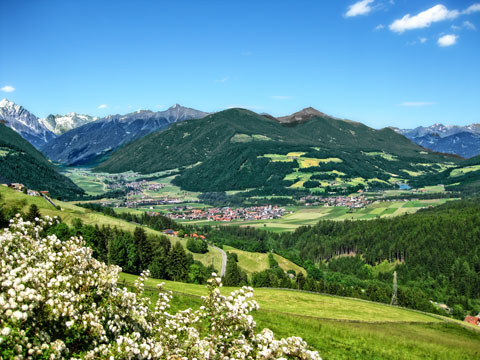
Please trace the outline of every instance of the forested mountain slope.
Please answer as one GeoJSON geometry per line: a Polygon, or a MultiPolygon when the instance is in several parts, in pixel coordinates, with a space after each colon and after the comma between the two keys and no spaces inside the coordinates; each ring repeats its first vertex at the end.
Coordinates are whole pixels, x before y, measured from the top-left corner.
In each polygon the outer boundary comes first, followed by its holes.
{"type": "Polygon", "coordinates": [[[421,171],[428,172],[438,172],[438,163],[455,163],[459,159],[426,151],[391,129],[375,130],[360,123],[339,120],[326,116],[317,116],[305,122],[282,124],[274,119],[242,109],[229,109],[200,119],[174,124],[170,129],[148,135],[116,151],[109,159],[98,166],[97,171],[120,172],[131,170],[143,173],[150,173],[168,169],[187,167],[175,181],[182,188],[197,191],[217,191],[258,187],[274,184],[289,186],[294,183],[283,180],[286,175],[300,169],[324,172],[334,170],[341,171],[348,177],[377,178],[386,181],[394,175],[400,178],[410,177],[409,172],[421,171]]]}
{"type": "Polygon", "coordinates": [[[82,195],[84,192],[68,178],[57,171],[56,167],[52,164],[37,150],[17,133],[4,125],[0,124],[0,176],[9,182],[16,182],[21,183],[32,189],[49,191],[53,197],[61,197],[67,199],[74,199],[78,196],[82,195]]]}

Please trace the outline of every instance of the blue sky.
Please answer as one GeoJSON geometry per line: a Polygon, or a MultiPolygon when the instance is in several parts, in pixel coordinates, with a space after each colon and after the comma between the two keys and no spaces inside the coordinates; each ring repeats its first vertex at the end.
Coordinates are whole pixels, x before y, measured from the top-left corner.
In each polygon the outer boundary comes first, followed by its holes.
{"type": "Polygon", "coordinates": [[[480,123],[480,1],[374,0],[206,1],[123,1],[119,0],[47,1],[0,0],[0,95],[24,106],[38,116],[75,111],[100,116],[143,109],[162,110],[175,103],[207,111],[215,111],[236,106],[277,115],[289,114],[309,105],[337,117],[360,121],[377,128],[386,126],[411,127],[436,123],[457,124],[480,123]]]}

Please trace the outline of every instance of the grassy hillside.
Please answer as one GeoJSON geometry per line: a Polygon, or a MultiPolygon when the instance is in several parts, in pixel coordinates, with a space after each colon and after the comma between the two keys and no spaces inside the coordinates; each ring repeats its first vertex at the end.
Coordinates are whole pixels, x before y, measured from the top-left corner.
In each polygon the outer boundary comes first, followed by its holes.
{"type": "Polygon", "coordinates": [[[243,109],[232,109],[210,115],[202,119],[175,124],[168,130],[152,134],[134,142],[117,151],[106,161],[97,167],[97,171],[120,172],[131,170],[148,173],[169,169],[187,167],[174,181],[183,188],[192,191],[212,191],[239,190],[264,187],[276,193],[285,188],[321,188],[327,187],[319,181],[304,184],[310,180],[327,177],[335,169],[338,178],[331,181],[347,186],[355,186],[359,184],[396,182],[427,173],[437,173],[444,166],[450,166],[458,162],[457,158],[441,155],[426,151],[390,129],[376,130],[359,123],[338,120],[328,117],[318,117],[299,124],[283,125],[274,120],[243,109]]]}
{"type": "MultiPolygon", "coordinates": [[[[300,336],[319,351],[323,359],[457,359],[476,359],[480,354],[480,332],[473,326],[448,319],[381,304],[359,300],[293,291],[260,288],[254,290],[254,299],[260,304],[260,310],[252,314],[259,328],[268,327],[280,336],[291,335],[300,336]]],[[[204,286],[171,282],[165,282],[165,289],[174,291],[172,309],[198,308],[201,304],[200,296],[206,293],[204,286]]],[[[156,280],[149,280],[146,284],[146,295],[156,299],[156,280]]],[[[130,286],[136,277],[121,273],[121,281],[130,286]]],[[[223,288],[221,293],[228,294],[234,288],[223,288]]]]}
{"type": "Polygon", "coordinates": [[[0,176],[10,182],[17,182],[26,185],[28,188],[40,191],[46,190],[50,192],[52,196],[73,199],[82,194],[83,190],[76,185],[67,177],[59,173],[55,167],[37,150],[17,133],[11,129],[0,123],[0,176]]]}
{"type": "Polygon", "coordinates": [[[415,186],[422,186],[429,185],[444,184],[447,190],[456,191],[462,191],[465,193],[480,193],[480,155],[463,161],[458,166],[449,168],[437,174],[420,176],[411,183],[415,186]]]}
{"type": "MultiPolygon", "coordinates": [[[[29,206],[33,204],[37,205],[42,215],[58,216],[65,222],[70,225],[75,218],[81,219],[83,223],[88,225],[113,226],[126,231],[133,232],[138,225],[83,208],[67,202],[57,201],[53,202],[60,207],[61,211],[54,207],[41,197],[32,197],[5,187],[0,185],[0,200],[6,203],[10,206],[14,206],[21,210],[27,211],[29,206]]],[[[268,268],[268,262],[266,259],[267,254],[245,253],[249,255],[242,256],[240,253],[238,265],[249,273],[256,271],[261,271],[268,268]]],[[[192,253],[195,260],[202,262],[206,266],[213,264],[216,269],[220,269],[222,261],[221,253],[210,247],[208,253],[202,254],[192,253]]],[[[292,269],[297,272],[303,269],[290,261],[279,256],[275,255],[277,260],[282,268],[286,270],[292,269]]],[[[168,237],[173,243],[180,241],[185,249],[186,247],[186,239],[173,237],[168,237]]],[[[160,232],[144,227],[148,234],[162,235],[160,232]]],[[[239,250],[233,250],[233,248],[229,250],[236,251],[243,253],[239,250]]]]}

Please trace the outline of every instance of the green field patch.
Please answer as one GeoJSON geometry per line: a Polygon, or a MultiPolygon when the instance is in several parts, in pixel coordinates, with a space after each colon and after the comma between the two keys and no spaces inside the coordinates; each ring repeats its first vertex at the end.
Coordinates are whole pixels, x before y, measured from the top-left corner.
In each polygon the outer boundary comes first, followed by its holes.
{"type": "Polygon", "coordinates": [[[4,157],[12,150],[8,148],[4,148],[0,147],[0,157],[4,157]]]}
{"type": "Polygon", "coordinates": [[[425,172],[423,171],[414,171],[405,169],[401,169],[403,170],[399,170],[406,173],[410,176],[415,177],[420,176],[425,174],[425,172]]]}
{"type": "Polygon", "coordinates": [[[294,188],[302,188],[304,183],[306,182],[305,180],[302,180],[298,181],[289,187],[294,188]]]}
{"type": "MultiPolygon", "coordinates": [[[[259,253],[249,252],[241,250],[228,246],[223,246],[224,251],[233,253],[237,254],[239,262],[239,266],[249,275],[255,272],[260,272],[269,269],[268,254],[264,253],[259,253]]],[[[289,270],[293,270],[296,272],[300,271],[306,274],[305,270],[297,265],[286,259],[276,254],[272,254],[277,261],[282,269],[286,271],[289,270]]]]}
{"type": "Polygon", "coordinates": [[[363,152],[362,150],[362,153],[368,156],[378,156],[390,161],[398,161],[398,157],[394,155],[384,152],[363,152]]]}
{"type": "Polygon", "coordinates": [[[285,155],[275,154],[263,154],[265,155],[259,157],[263,157],[268,158],[272,161],[275,162],[292,162],[295,160],[292,158],[290,158],[285,155]]]}
{"type": "Polygon", "coordinates": [[[285,156],[290,157],[291,157],[295,158],[300,157],[306,154],[305,152],[290,152],[285,156]]]}
{"type": "Polygon", "coordinates": [[[450,177],[456,177],[464,175],[468,173],[473,172],[480,171],[480,165],[472,165],[474,166],[469,166],[456,169],[453,169],[450,174],[450,177]]]}
{"type": "Polygon", "coordinates": [[[297,159],[301,168],[303,168],[316,167],[320,165],[320,163],[331,163],[329,162],[339,163],[343,162],[341,159],[332,157],[333,158],[321,158],[323,159],[315,158],[302,158],[302,157],[297,159]]]}
{"type": "Polygon", "coordinates": [[[235,134],[230,140],[230,142],[235,143],[247,143],[255,140],[258,141],[268,141],[272,140],[271,138],[267,137],[268,136],[253,134],[255,135],[239,134],[235,134]]]}

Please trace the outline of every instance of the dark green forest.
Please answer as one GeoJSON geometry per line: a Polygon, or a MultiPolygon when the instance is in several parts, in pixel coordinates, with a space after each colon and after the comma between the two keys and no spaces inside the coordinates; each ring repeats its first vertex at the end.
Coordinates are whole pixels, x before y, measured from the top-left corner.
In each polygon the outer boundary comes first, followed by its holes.
{"type": "Polygon", "coordinates": [[[67,177],[59,173],[55,166],[48,161],[43,155],[17,133],[11,129],[0,123],[0,175],[5,181],[22,183],[30,189],[41,191],[49,191],[53,197],[68,200],[76,199],[84,194],[84,191],[76,185],[67,177]]]}
{"type": "MultiPolygon", "coordinates": [[[[480,295],[480,202],[475,199],[449,202],[436,208],[422,210],[417,213],[388,219],[378,219],[366,221],[320,221],[317,225],[300,227],[295,232],[279,234],[251,228],[225,227],[215,228],[205,228],[210,240],[220,245],[225,244],[244,250],[266,252],[271,250],[293,261],[307,269],[310,273],[320,271],[324,280],[331,276],[336,276],[364,281],[378,281],[387,285],[391,285],[393,270],[397,271],[400,283],[422,292],[429,298],[445,302],[451,306],[458,305],[465,309],[478,311],[480,295]],[[394,265],[380,271],[375,270],[383,261],[394,265]]],[[[348,280],[340,280],[339,284],[348,280]]]]}

